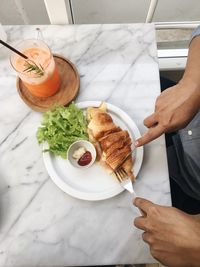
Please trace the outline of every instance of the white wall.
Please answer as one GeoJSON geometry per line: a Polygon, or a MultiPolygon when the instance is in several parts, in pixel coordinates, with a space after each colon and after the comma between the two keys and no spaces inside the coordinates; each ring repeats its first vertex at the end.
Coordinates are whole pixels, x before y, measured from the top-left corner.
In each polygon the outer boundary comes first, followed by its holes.
{"type": "MultiPolygon", "coordinates": [[[[102,23],[135,22],[144,22],[147,13],[147,9],[150,2],[150,0],[71,0],[73,12],[74,19],[76,23],[102,23]]],[[[159,0],[155,14],[154,21],[169,21],[200,20],[200,0],[159,0]]]]}
{"type": "Polygon", "coordinates": [[[30,24],[49,24],[49,20],[43,0],[0,0],[0,22],[5,25],[30,24]]]}
{"type": "MultiPolygon", "coordinates": [[[[150,0],[70,0],[65,0],[68,11],[69,20],[71,21],[71,14],[70,3],[72,8],[72,16],[76,24],[77,23],[109,23],[144,22],[150,0]]],[[[3,24],[49,24],[49,20],[43,0],[0,0],[0,22],[3,24]]],[[[155,14],[154,21],[171,21],[200,20],[200,0],[159,0],[159,2],[155,14]]]]}
{"type": "Polygon", "coordinates": [[[73,15],[75,23],[108,23],[129,22],[141,22],[145,20],[145,18],[150,0],[71,0],[73,15]]]}
{"type": "Polygon", "coordinates": [[[108,23],[129,22],[141,22],[145,20],[145,18],[150,0],[71,0],[73,14],[75,23],[108,23]]]}
{"type": "Polygon", "coordinates": [[[200,1],[198,0],[159,0],[156,10],[154,18],[154,21],[200,21],[200,1]]]}

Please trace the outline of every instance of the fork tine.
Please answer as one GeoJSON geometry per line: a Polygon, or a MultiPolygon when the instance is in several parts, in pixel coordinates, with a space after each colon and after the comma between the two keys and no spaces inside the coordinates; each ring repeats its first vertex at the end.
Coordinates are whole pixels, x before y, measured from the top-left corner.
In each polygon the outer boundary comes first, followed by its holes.
{"type": "Polygon", "coordinates": [[[121,175],[123,179],[127,176],[127,174],[123,168],[121,168],[120,171],[121,171],[121,175]]]}
{"type": "Polygon", "coordinates": [[[126,171],[122,168],[119,168],[119,169],[115,171],[115,174],[119,182],[122,182],[127,175],[126,171]]]}
{"type": "Polygon", "coordinates": [[[121,167],[121,172],[123,173],[124,179],[127,175],[126,171],[122,168],[121,167]]]}
{"type": "Polygon", "coordinates": [[[123,180],[124,176],[124,174],[121,168],[120,168],[118,172],[119,172],[121,180],[123,180]]]}
{"type": "Polygon", "coordinates": [[[121,177],[119,172],[117,171],[115,171],[115,175],[119,182],[121,182],[121,177]]]}
{"type": "Polygon", "coordinates": [[[124,168],[120,167],[120,168],[114,171],[116,177],[120,183],[123,188],[124,188],[131,193],[136,195],[133,188],[132,182],[129,176],[124,168]]]}

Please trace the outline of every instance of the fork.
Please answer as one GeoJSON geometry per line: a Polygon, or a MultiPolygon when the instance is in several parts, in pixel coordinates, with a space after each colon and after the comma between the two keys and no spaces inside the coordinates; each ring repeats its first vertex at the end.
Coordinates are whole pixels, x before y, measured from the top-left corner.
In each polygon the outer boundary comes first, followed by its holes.
{"type": "MultiPolygon", "coordinates": [[[[137,196],[133,188],[132,182],[130,178],[126,172],[123,168],[124,167],[120,167],[115,171],[114,172],[114,173],[116,177],[120,183],[121,186],[134,195],[134,198],[138,197],[137,196]]],[[[144,212],[139,208],[138,209],[139,211],[139,215],[146,216],[144,212]]]]}
{"type": "Polygon", "coordinates": [[[136,198],[136,194],[133,188],[132,182],[130,178],[126,172],[123,167],[119,167],[118,169],[114,171],[116,177],[120,183],[121,186],[131,193],[135,195],[136,198]]]}

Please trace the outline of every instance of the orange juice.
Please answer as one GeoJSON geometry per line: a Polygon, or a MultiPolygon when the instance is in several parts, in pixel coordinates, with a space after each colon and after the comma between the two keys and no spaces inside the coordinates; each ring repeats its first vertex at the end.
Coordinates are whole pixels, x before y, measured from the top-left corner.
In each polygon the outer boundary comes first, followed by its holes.
{"type": "Polygon", "coordinates": [[[58,90],[60,86],[60,79],[59,75],[58,70],[53,57],[49,49],[42,41],[38,40],[25,40],[20,47],[17,47],[18,50],[28,57],[28,60],[13,53],[11,56],[11,63],[28,90],[34,95],[38,97],[48,97],[54,95],[58,90]],[[27,62],[36,65],[42,70],[42,74],[38,74],[35,70],[27,70],[27,62]]]}

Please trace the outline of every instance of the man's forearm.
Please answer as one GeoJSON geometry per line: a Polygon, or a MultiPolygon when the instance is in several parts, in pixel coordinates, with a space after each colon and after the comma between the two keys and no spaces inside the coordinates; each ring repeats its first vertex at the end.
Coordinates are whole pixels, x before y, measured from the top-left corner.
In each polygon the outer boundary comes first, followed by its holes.
{"type": "Polygon", "coordinates": [[[183,82],[187,84],[191,84],[192,88],[190,89],[196,89],[200,91],[200,36],[195,36],[197,37],[194,37],[190,44],[189,49],[186,67],[185,70],[183,77],[181,80],[181,82],[183,82]]]}
{"type": "MultiPolygon", "coordinates": [[[[191,42],[189,49],[189,53],[185,72],[182,78],[178,84],[164,91],[156,100],[155,111],[149,116],[145,118],[144,123],[148,130],[143,136],[136,140],[135,145],[140,146],[144,145],[158,137],[164,133],[168,132],[172,132],[185,128],[198,112],[200,108],[200,36],[195,36],[191,42]]],[[[198,32],[200,32],[200,28],[198,28],[198,32]]]]}
{"type": "Polygon", "coordinates": [[[200,109],[200,36],[195,36],[197,37],[194,37],[190,44],[188,54],[187,62],[184,74],[182,78],[179,83],[184,85],[184,86],[188,88],[188,92],[192,98],[193,103],[198,111],[199,107],[200,109]]]}
{"type": "Polygon", "coordinates": [[[200,222],[200,214],[196,214],[198,215],[190,215],[190,216],[199,222],[200,222]]]}

